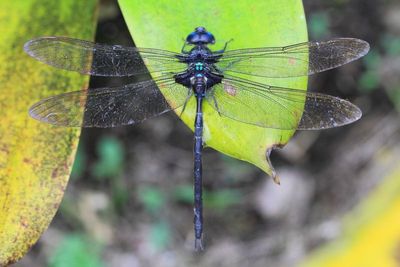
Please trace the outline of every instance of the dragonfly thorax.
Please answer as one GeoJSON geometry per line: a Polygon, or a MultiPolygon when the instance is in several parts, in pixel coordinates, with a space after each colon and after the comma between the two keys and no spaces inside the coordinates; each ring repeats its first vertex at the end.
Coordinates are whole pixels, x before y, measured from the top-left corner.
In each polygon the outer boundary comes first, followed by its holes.
{"type": "Polygon", "coordinates": [[[210,63],[215,63],[219,57],[216,57],[212,52],[207,46],[202,44],[198,44],[190,50],[186,57],[184,61],[188,62],[201,61],[202,61],[210,63]]]}
{"type": "Polygon", "coordinates": [[[188,64],[188,69],[181,73],[179,73],[174,76],[176,82],[183,85],[188,88],[194,90],[192,91],[196,94],[204,95],[207,89],[209,89],[216,84],[221,83],[222,79],[223,79],[223,75],[216,73],[212,71],[214,69],[213,65],[202,61],[197,61],[192,63],[188,64]]]}

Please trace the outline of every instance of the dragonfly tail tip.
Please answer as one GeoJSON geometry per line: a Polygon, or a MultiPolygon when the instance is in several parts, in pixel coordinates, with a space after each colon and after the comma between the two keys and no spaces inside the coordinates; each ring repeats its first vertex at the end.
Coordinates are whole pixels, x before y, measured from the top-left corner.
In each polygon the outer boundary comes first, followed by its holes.
{"type": "Polygon", "coordinates": [[[197,238],[195,239],[195,243],[194,247],[196,252],[199,252],[204,250],[204,248],[203,243],[201,238],[197,238]]]}

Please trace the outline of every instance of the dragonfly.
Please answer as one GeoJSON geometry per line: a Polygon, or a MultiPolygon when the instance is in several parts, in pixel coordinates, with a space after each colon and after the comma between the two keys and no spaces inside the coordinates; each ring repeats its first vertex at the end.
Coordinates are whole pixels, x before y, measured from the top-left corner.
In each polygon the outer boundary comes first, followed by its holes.
{"type": "Polygon", "coordinates": [[[180,52],[175,52],[159,49],[130,47],[102,44],[65,37],[40,37],[29,41],[23,46],[26,53],[37,60],[54,67],[87,75],[116,77],[145,75],[150,73],[152,77],[142,81],[117,87],[97,88],[66,93],[43,99],[28,109],[30,116],[40,121],[58,126],[81,127],[113,127],[136,124],[169,111],[181,109],[181,115],[185,110],[188,102],[194,98],[196,105],[194,124],[194,246],[196,250],[203,250],[202,160],[203,140],[203,105],[206,101],[220,116],[258,127],[286,130],[312,130],[332,128],[348,124],[360,119],[362,114],[360,109],[348,101],[329,95],[291,88],[286,88],[257,82],[251,77],[284,78],[307,76],[338,67],[360,58],[368,53],[369,45],[366,41],[352,38],[341,38],[318,42],[314,41],[300,43],[282,47],[265,47],[228,50],[228,41],[221,50],[213,51],[208,47],[216,42],[214,35],[203,27],[197,27],[187,37],[180,52]]]}

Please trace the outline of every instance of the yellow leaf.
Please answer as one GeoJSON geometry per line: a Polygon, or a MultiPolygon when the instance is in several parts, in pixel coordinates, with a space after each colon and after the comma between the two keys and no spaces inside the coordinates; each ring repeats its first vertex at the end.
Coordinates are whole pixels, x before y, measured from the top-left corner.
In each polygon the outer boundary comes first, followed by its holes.
{"type": "Polygon", "coordinates": [[[49,224],[57,210],[66,186],[79,135],[79,129],[65,128],[58,128],[37,122],[29,117],[28,109],[32,104],[45,97],[72,90],[77,90],[87,85],[88,78],[79,75],[57,70],[33,60],[23,52],[23,46],[26,41],[38,36],[61,35],[92,39],[95,27],[94,22],[95,0],[76,1],[72,0],[20,0],[10,1],[0,1],[0,85],[0,241],[0,267],[19,260],[37,240],[49,224]]]}
{"type": "Polygon", "coordinates": [[[310,256],[301,266],[306,267],[399,267],[400,237],[400,168],[394,168],[389,171],[387,176],[383,180],[384,182],[375,189],[370,195],[366,196],[364,201],[344,218],[343,225],[344,225],[342,235],[336,240],[323,246],[315,251],[310,256]]]}

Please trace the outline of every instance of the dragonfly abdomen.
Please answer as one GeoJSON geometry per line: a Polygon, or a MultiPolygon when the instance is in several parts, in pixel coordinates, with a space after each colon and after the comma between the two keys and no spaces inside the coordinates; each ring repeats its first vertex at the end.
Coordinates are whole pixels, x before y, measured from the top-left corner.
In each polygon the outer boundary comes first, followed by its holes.
{"type": "MultiPolygon", "coordinates": [[[[203,142],[202,138],[203,130],[203,121],[202,104],[203,94],[196,94],[197,105],[194,129],[194,146],[193,150],[194,154],[194,220],[195,242],[195,250],[202,250],[203,248],[202,242],[203,224],[203,219],[202,192],[202,156],[203,142]]],[[[201,88],[195,88],[194,91],[201,91],[201,88]]],[[[202,77],[197,77],[200,84],[202,77]]]]}

